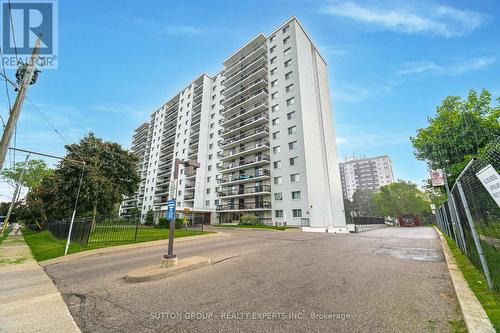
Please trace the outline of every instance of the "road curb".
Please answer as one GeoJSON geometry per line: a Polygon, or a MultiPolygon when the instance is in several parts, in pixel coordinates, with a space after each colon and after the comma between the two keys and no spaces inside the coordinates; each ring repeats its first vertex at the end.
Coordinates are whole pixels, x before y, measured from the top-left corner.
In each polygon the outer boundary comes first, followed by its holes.
{"type": "Polygon", "coordinates": [[[469,332],[495,333],[496,332],[481,304],[469,286],[456,262],[456,261],[444,237],[439,229],[435,227],[435,229],[439,236],[452,282],[460,307],[463,318],[468,331],[469,332]]]}
{"type": "MultiPolygon", "coordinates": [[[[104,248],[100,248],[92,250],[84,251],[39,262],[39,264],[43,267],[63,262],[74,260],[97,254],[105,254],[109,253],[140,248],[145,248],[168,244],[168,239],[163,239],[154,241],[130,244],[115,246],[104,248]]],[[[227,237],[230,237],[230,235],[222,232],[217,232],[212,234],[200,235],[183,237],[175,239],[175,243],[196,240],[202,238],[227,237]]]]}
{"type": "Polygon", "coordinates": [[[131,283],[135,283],[158,280],[164,278],[182,273],[188,271],[200,268],[211,264],[211,259],[205,257],[196,256],[180,259],[179,259],[176,266],[171,268],[165,268],[158,265],[141,268],[130,272],[125,276],[125,281],[131,283]]]}

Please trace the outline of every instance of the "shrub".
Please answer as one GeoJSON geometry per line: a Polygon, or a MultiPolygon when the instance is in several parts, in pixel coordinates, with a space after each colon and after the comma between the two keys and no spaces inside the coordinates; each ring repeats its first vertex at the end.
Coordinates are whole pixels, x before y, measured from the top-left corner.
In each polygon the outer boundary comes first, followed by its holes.
{"type": "Polygon", "coordinates": [[[240,225],[250,225],[252,226],[261,224],[260,221],[257,216],[253,215],[243,215],[240,217],[239,224],[240,225]]]}
{"type": "Polygon", "coordinates": [[[154,220],[153,211],[151,210],[149,210],[146,215],[145,220],[145,225],[149,226],[153,226],[154,224],[154,220]]]}
{"type": "MultiPolygon", "coordinates": [[[[154,227],[157,228],[167,228],[167,230],[170,226],[170,221],[169,221],[164,217],[160,218],[159,219],[158,224],[154,227]]],[[[175,221],[175,229],[181,229],[184,227],[184,223],[183,219],[179,218],[178,217],[175,221]]]]}
{"type": "Polygon", "coordinates": [[[169,221],[164,217],[160,217],[162,218],[159,218],[158,222],[155,226],[155,228],[168,228],[169,226],[169,221]]]}

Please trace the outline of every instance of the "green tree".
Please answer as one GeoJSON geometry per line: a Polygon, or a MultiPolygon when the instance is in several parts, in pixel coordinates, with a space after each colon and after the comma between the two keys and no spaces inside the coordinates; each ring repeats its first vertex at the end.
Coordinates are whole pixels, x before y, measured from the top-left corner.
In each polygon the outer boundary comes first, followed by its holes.
{"type": "Polygon", "coordinates": [[[28,204],[22,207],[22,211],[16,212],[17,216],[26,216],[26,212],[30,213],[32,217],[37,218],[37,212],[39,212],[39,216],[45,223],[46,219],[46,216],[42,205],[34,191],[41,185],[44,178],[52,174],[53,170],[49,168],[43,160],[32,160],[24,161],[15,163],[11,168],[2,170],[1,175],[3,179],[12,185],[16,184],[21,180],[21,186],[27,187],[28,191],[26,196],[26,200],[28,204]],[[22,179],[20,178],[24,171],[22,179]]]}
{"type": "Polygon", "coordinates": [[[417,159],[426,161],[431,169],[446,169],[448,176],[449,183],[452,184],[469,160],[496,137],[500,136],[500,126],[498,120],[500,116],[500,98],[497,99],[496,106],[492,105],[491,94],[484,88],[479,96],[475,90],[470,90],[467,99],[463,100],[458,96],[450,96],[445,98],[441,105],[437,107],[436,115],[428,118],[428,126],[417,130],[417,135],[410,138],[417,159]]]}
{"type": "Polygon", "coordinates": [[[66,145],[67,151],[66,160],[62,160],[53,174],[45,177],[39,189],[39,194],[51,215],[57,217],[65,217],[69,216],[73,207],[83,167],[83,177],[78,205],[78,212],[88,212],[92,215],[94,224],[97,214],[109,215],[115,204],[120,202],[124,195],[132,195],[137,189],[140,179],[136,167],[137,157],[125,150],[117,143],[104,141],[96,137],[93,133],[89,133],[77,144],[66,145]],[[85,166],[71,161],[78,160],[85,162],[85,166]]]}
{"type": "Polygon", "coordinates": [[[375,216],[375,213],[373,199],[373,191],[366,189],[357,189],[354,193],[352,203],[349,205],[352,212],[354,212],[355,216],[375,216]]]}
{"type": "Polygon", "coordinates": [[[385,216],[398,217],[396,216],[407,215],[417,216],[423,214],[427,214],[431,212],[430,206],[431,202],[426,193],[418,189],[417,185],[408,181],[399,180],[396,182],[391,183],[380,188],[380,191],[373,194],[373,199],[376,209],[376,211],[385,216]]]}

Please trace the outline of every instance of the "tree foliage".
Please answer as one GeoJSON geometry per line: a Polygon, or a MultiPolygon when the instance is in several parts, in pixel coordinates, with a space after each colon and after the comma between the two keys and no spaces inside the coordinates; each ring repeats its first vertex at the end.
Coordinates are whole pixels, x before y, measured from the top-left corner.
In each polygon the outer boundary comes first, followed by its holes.
{"type": "Polygon", "coordinates": [[[353,212],[355,216],[375,216],[375,213],[373,199],[373,191],[366,189],[358,189],[354,192],[352,201],[347,207],[353,212]]]}
{"type": "Polygon", "coordinates": [[[136,167],[137,158],[116,143],[104,141],[96,137],[93,133],[89,133],[79,143],[66,146],[67,151],[66,160],[61,161],[54,172],[44,178],[36,193],[43,201],[49,215],[56,217],[65,217],[69,216],[74,204],[83,168],[83,175],[78,206],[78,212],[91,213],[94,217],[97,213],[108,215],[112,210],[114,205],[122,200],[123,195],[132,195],[137,189],[140,179],[136,167]],[[85,166],[71,161],[69,160],[85,161],[85,166]]]}
{"type": "Polygon", "coordinates": [[[427,214],[431,212],[430,205],[431,202],[426,193],[418,189],[417,185],[408,181],[398,180],[399,181],[381,187],[379,192],[373,194],[373,199],[376,209],[376,211],[385,216],[395,217],[403,215],[410,215],[415,216],[423,214],[427,214]]]}
{"type": "Polygon", "coordinates": [[[451,184],[472,157],[477,155],[487,144],[500,135],[500,128],[498,120],[500,116],[500,97],[497,101],[496,106],[492,105],[492,95],[484,88],[479,96],[476,91],[470,90],[467,99],[463,100],[458,96],[452,96],[446,97],[436,111],[436,116],[428,118],[428,126],[417,130],[417,135],[411,138],[416,158],[427,162],[431,169],[446,169],[451,184]]]}
{"type": "Polygon", "coordinates": [[[2,170],[1,174],[3,179],[12,184],[19,182],[24,169],[24,174],[22,178],[21,185],[26,187],[31,190],[39,186],[45,176],[49,175],[53,170],[49,169],[46,163],[42,160],[33,159],[27,161],[17,162],[10,168],[2,170]]]}

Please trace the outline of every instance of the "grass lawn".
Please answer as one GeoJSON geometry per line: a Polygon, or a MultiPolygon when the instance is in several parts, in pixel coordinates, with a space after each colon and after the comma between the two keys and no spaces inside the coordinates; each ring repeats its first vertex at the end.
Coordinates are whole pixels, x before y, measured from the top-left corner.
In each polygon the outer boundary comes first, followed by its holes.
{"type": "Polygon", "coordinates": [[[237,228],[244,228],[263,229],[267,229],[283,231],[286,229],[298,228],[296,227],[274,226],[264,225],[257,225],[253,226],[249,225],[214,225],[214,227],[218,227],[237,228]]]}
{"type": "Polygon", "coordinates": [[[481,273],[470,263],[465,255],[463,255],[457,245],[448,237],[444,235],[451,250],[456,260],[458,265],[470,287],[473,291],[483,307],[496,330],[500,332],[500,292],[489,290],[485,279],[481,273]]]}
{"type": "MultiPolygon", "coordinates": [[[[66,240],[64,240],[57,238],[47,231],[38,232],[34,232],[28,229],[22,229],[23,235],[26,242],[30,247],[36,260],[41,261],[63,256],[66,244],[66,240]]],[[[84,246],[77,243],[71,243],[69,248],[68,253],[75,253],[88,250],[106,247],[157,240],[168,238],[168,229],[139,229],[137,237],[137,241],[132,241],[116,242],[105,244],[99,244],[84,246]]],[[[186,230],[175,230],[175,237],[178,238],[211,233],[186,230]]]]}

